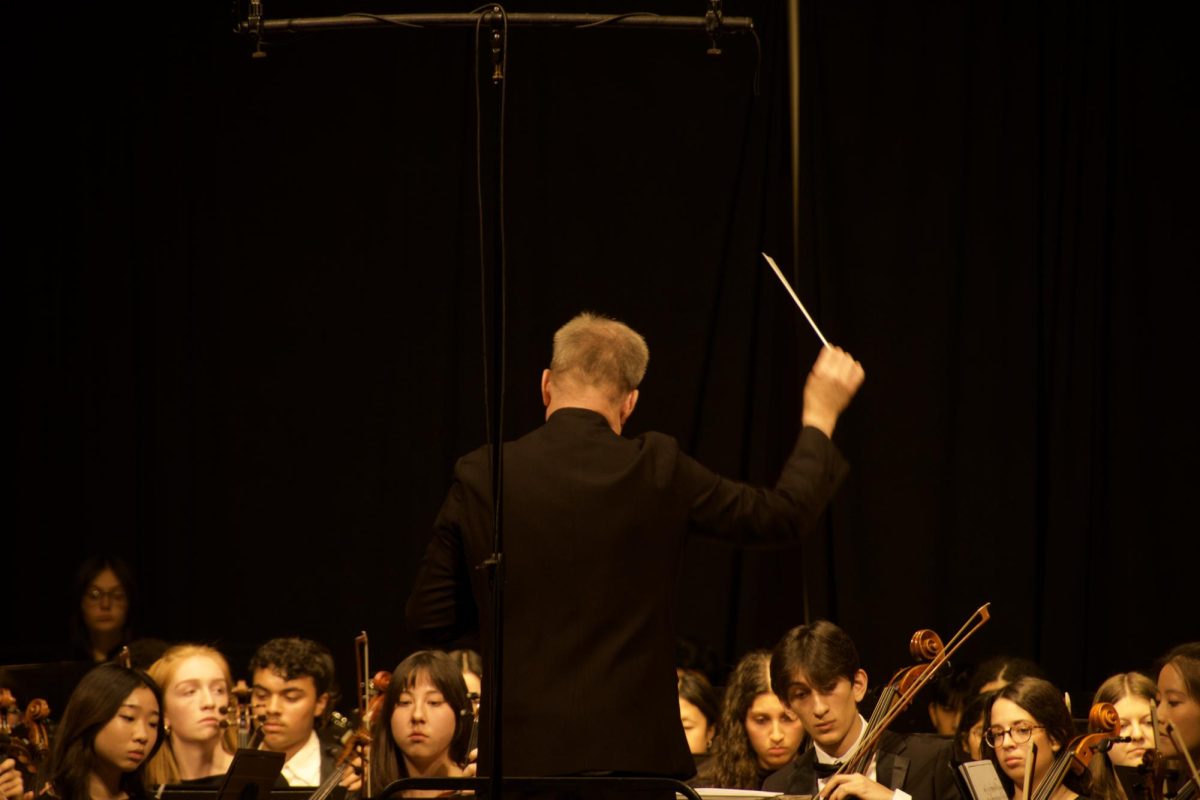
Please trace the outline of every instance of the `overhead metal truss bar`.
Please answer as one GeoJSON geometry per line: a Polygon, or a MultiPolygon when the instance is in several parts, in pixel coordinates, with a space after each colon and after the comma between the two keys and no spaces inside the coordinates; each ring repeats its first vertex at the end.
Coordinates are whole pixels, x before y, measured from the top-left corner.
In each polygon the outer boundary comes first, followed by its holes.
{"type": "MultiPolygon", "coordinates": [[[[244,34],[259,32],[289,32],[388,27],[473,27],[481,22],[485,26],[501,21],[500,16],[491,10],[478,13],[419,14],[349,14],[338,16],[271,19],[251,17],[238,22],[237,32],[244,34]]],[[[662,16],[644,13],[622,14],[552,13],[532,13],[510,12],[503,16],[510,27],[534,27],[671,29],[712,31],[714,24],[713,16],[662,16]]],[[[718,16],[715,25],[719,33],[747,33],[753,31],[753,19],[749,17],[718,16]]]]}

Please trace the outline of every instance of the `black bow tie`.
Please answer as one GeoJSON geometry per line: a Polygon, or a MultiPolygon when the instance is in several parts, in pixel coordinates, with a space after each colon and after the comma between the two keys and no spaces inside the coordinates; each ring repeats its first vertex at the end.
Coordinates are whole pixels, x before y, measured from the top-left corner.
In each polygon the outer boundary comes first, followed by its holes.
{"type": "Polygon", "coordinates": [[[814,761],[814,769],[818,779],[827,779],[834,775],[844,766],[841,762],[829,763],[825,763],[818,761],[814,761]]]}

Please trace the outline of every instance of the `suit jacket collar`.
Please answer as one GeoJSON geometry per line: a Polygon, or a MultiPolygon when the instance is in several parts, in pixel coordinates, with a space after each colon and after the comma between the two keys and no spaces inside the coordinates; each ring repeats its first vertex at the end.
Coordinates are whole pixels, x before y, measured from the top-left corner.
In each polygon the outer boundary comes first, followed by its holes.
{"type": "Polygon", "coordinates": [[[607,420],[601,413],[588,408],[567,406],[558,409],[546,420],[546,424],[567,424],[600,425],[612,432],[607,420]]]}
{"type": "Polygon", "coordinates": [[[876,781],[892,789],[902,788],[910,766],[910,759],[903,753],[908,749],[904,737],[890,732],[885,732],[881,738],[877,750],[876,781]]]}

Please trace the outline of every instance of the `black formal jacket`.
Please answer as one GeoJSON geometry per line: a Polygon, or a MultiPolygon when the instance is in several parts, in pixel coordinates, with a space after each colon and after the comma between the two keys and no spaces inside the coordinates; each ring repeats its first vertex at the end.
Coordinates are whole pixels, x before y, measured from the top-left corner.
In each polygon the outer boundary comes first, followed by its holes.
{"type": "MultiPolygon", "coordinates": [[[[812,527],[848,469],[829,439],[815,428],[804,428],[775,488],[758,488],[723,479],[680,451],[675,439],[653,432],[632,439],[616,435],[601,414],[578,408],[559,409],[541,428],[505,446],[504,625],[502,713],[502,770],[508,776],[550,775],[602,771],[690,776],[695,770],[680,726],[674,659],[675,580],[684,539],[690,531],[743,542],[793,540],[812,527]]],[[[485,651],[491,646],[490,593],[484,573],[474,568],[491,553],[493,532],[489,452],[484,447],[459,460],[407,607],[408,625],[424,643],[439,646],[479,627],[485,651]]]]}
{"type": "MultiPolygon", "coordinates": [[[[901,735],[889,731],[883,734],[877,749],[876,782],[893,789],[901,789],[917,800],[961,800],[951,762],[953,740],[944,737],[923,734],[901,735]]],[[[799,756],[794,763],[778,771],[764,781],[762,790],[782,792],[791,795],[814,795],[817,787],[814,765],[817,753],[811,748],[799,756]]]]}

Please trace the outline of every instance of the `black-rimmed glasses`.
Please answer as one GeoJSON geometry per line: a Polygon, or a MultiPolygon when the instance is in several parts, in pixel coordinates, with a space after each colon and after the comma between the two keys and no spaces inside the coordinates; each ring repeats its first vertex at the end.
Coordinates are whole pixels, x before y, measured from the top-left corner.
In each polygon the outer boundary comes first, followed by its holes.
{"type": "Polygon", "coordinates": [[[95,604],[99,604],[105,598],[114,603],[119,603],[127,601],[127,595],[123,588],[118,588],[108,590],[104,590],[97,588],[90,588],[84,595],[84,599],[89,602],[95,604]]]}
{"type": "Polygon", "coordinates": [[[984,738],[988,745],[994,748],[1000,747],[1006,735],[1010,738],[1014,745],[1024,744],[1030,740],[1034,730],[1045,728],[1039,725],[1031,725],[1027,723],[1017,723],[1007,729],[999,727],[991,727],[984,732],[984,738]]]}

